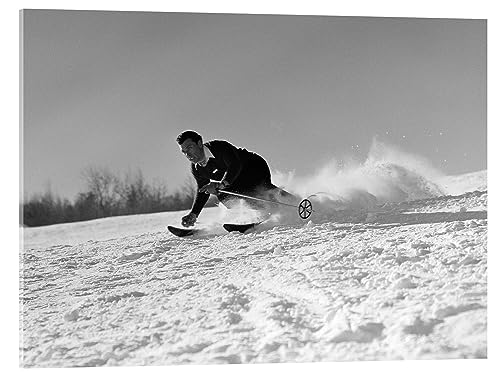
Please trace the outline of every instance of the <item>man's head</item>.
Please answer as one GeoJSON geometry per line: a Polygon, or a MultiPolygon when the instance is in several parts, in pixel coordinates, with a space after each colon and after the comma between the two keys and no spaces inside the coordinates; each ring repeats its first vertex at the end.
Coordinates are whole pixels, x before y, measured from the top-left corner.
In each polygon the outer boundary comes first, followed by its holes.
{"type": "Polygon", "coordinates": [[[191,130],[188,130],[183,132],[178,136],[176,140],[180,147],[181,152],[186,156],[191,163],[197,163],[202,162],[205,158],[202,139],[201,135],[196,132],[191,130]]]}

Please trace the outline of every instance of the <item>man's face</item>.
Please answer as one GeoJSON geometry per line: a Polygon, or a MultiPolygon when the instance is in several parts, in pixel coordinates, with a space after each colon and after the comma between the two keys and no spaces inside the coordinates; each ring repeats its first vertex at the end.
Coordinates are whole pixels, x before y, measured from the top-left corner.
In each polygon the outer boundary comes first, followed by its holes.
{"type": "Polygon", "coordinates": [[[204,153],[202,140],[197,143],[190,139],[186,139],[180,146],[181,151],[187,158],[191,163],[198,163],[204,160],[204,153]]]}

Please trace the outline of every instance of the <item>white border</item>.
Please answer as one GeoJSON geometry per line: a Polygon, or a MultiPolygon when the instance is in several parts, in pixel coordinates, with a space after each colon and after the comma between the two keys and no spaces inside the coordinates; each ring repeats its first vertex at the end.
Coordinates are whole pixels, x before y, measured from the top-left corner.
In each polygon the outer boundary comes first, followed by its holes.
{"type": "Polygon", "coordinates": [[[336,1],[259,1],[176,1],[164,2],[144,0],[139,1],[41,1],[11,1],[4,5],[1,13],[2,39],[2,108],[7,111],[7,116],[3,116],[1,147],[3,166],[2,190],[3,206],[9,208],[2,213],[2,237],[7,237],[6,241],[0,241],[2,261],[2,296],[1,320],[3,324],[2,337],[2,365],[8,369],[8,373],[15,372],[51,373],[63,371],[93,373],[134,373],[138,371],[152,373],[196,374],[202,371],[209,374],[252,373],[256,371],[265,373],[280,372],[301,372],[312,371],[321,373],[376,374],[408,374],[465,372],[492,373],[494,368],[498,368],[498,347],[497,342],[498,324],[497,289],[499,284],[498,271],[497,237],[493,229],[489,234],[489,311],[488,360],[367,362],[259,365],[189,366],[125,368],[70,369],[19,369],[18,344],[18,325],[12,322],[19,322],[18,305],[18,253],[19,245],[18,214],[19,178],[18,174],[19,146],[19,101],[19,9],[72,9],[219,13],[286,14],[397,17],[455,18],[488,19],[488,162],[489,208],[489,228],[497,228],[497,179],[495,167],[499,120],[497,107],[499,102],[497,95],[498,79],[498,12],[493,1],[448,1],[430,0],[408,1],[362,1],[358,0],[336,1]]]}

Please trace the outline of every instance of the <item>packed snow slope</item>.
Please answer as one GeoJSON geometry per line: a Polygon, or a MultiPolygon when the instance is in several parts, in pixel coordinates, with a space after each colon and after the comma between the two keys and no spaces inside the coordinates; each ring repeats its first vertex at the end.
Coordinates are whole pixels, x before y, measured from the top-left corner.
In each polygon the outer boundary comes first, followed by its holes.
{"type": "MultiPolygon", "coordinates": [[[[487,209],[486,172],[440,179],[441,183],[431,182],[418,173],[386,165],[378,170],[387,172],[381,181],[371,176],[370,190],[348,189],[327,192],[311,197],[315,211],[309,220],[301,222],[293,208],[283,208],[268,221],[247,234],[225,233],[220,224],[227,221],[250,220],[247,210],[227,212],[221,208],[206,209],[200,217],[201,233],[191,238],[178,239],[165,230],[165,225],[178,224],[183,212],[113,218],[40,228],[23,228],[23,239],[20,300],[21,318],[20,364],[26,367],[199,364],[466,358],[483,358],[487,356],[487,209]],[[390,174],[404,180],[404,184],[390,184],[390,174]],[[375,192],[384,185],[392,191],[384,196],[375,192]],[[466,191],[457,191],[467,184],[466,191]]],[[[355,186],[356,175],[349,175],[344,187],[355,186]]]]}

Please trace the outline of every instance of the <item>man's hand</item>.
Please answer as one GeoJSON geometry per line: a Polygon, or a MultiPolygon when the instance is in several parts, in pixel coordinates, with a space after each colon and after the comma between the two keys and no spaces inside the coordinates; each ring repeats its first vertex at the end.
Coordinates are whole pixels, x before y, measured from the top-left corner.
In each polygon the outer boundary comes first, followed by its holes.
{"type": "Polygon", "coordinates": [[[216,195],[218,192],[218,190],[223,188],[225,186],[221,182],[213,181],[209,183],[200,188],[199,191],[203,193],[207,193],[216,195]]]}
{"type": "Polygon", "coordinates": [[[189,214],[183,217],[181,222],[184,227],[194,226],[195,223],[197,219],[197,215],[193,213],[189,213],[189,214]]]}

